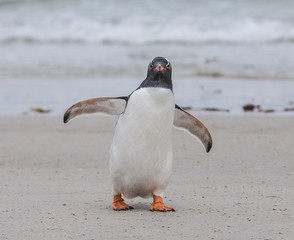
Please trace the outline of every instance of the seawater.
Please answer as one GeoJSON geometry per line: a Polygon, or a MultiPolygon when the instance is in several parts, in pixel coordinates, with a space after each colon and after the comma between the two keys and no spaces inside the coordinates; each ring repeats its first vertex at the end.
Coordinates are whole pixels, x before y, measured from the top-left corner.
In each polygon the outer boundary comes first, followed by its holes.
{"type": "Polygon", "coordinates": [[[158,43],[169,44],[179,44],[220,43],[224,44],[261,43],[271,43],[276,44],[294,41],[294,16],[293,12],[294,2],[290,0],[262,0],[258,1],[252,0],[215,0],[207,1],[203,0],[197,1],[190,0],[176,1],[161,1],[155,0],[145,1],[127,0],[123,1],[117,0],[102,1],[84,0],[54,0],[50,1],[36,0],[0,0],[0,43],[19,41],[46,43],[66,43],[70,42],[112,44],[154,44],[158,43]]]}
{"type": "MultiPolygon", "coordinates": [[[[106,97],[127,96],[139,86],[141,80],[136,78],[113,77],[109,78],[105,77],[94,79],[89,78],[65,80],[57,79],[9,79],[0,81],[0,115],[32,114],[30,108],[40,107],[45,110],[51,110],[51,114],[62,115],[68,107],[79,101],[91,98],[100,97],[106,97]]],[[[294,108],[294,99],[293,95],[294,81],[286,81],[264,80],[260,81],[244,79],[220,79],[199,77],[196,81],[194,78],[186,78],[174,80],[174,92],[176,103],[182,107],[188,107],[204,112],[200,109],[207,108],[216,108],[220,110],[229,110],[229,114],[243,114],[243,106],[246,104],[260,105],[262,109],[267,110],[272,109],[276,111],[272,114],[293,115],[293,112],[285,112],[284,108],[294,108]]],[[[217,112],[223,114],[228,114],[225,112],[217,112]]]]}
{"type": "MultiPolygon", "coordinates": [[[[114,94],[125,93],[123,85],[129,86],[130,93],[145,78],[148,64],[151,59],[161,55],[170,59],[173,69],[173,78],[175,86],[181,86],[174,89],[180,92],[179,99],[184,99],[183,105],[195,107],[203,106],[236,108],[242,103],[246,104],[250,101],[264,102],[269,106],[280,108],[292,102],[291,91],[285,82],[294,80],[294,13],[294,0],[263,0],[257,1],[249,0],[173,1],[142,1],[128,0],[124,1],[60,0],[45,1],[39,0],[0,0],[0,86],[7,111],[13,107],[13,99],[22,96],[32,100],[30,106],[43,105],[54,100],[59,93],[65,96],[74,100],[91,95],[99,96],[101,92],[109,93],[109,84],[117,81],[118,85],[112,87],[122,91],[112,90],[114,94]],[[223,93],[230,89],[234,97],[235,106],[231,106],[231,98],[226,95],[211,95],[208,101],[203,93],[213,91],[220,92],[219,87],[223,93]],[[69,86],[67,90],[61,86],[78,84],[80,89],[88,89],[83,96],[69,86]],[[12,91],[8,90],[11,81],[19,85],[12,91]],[[249,89],[264,89],[265,94],[255,91],[249,89]],[[250,86],[244,92],[244,81],[250,86]],[[95,95],[90,87],[98,88],[95,95]],[[284,98],[280,91],[289,93],[284,98]],[[60,93],[59,89],[64,89],[64,93],[60,93]],[[47,89],[53,89],[49,95],[47,89]],[[260,96],[254,98],[253,93],[260,96]],[[71,95],[77,95],[75,99],[71,95]]],[[[21,106],[26,110],[28,106],[21,106]]]]}

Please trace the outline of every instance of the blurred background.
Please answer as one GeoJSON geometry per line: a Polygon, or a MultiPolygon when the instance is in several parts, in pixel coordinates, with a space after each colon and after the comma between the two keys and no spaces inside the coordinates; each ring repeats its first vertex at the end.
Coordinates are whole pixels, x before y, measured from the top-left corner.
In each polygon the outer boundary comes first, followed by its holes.
{"type": "Polygon", "coordinates": [[[238,114],[243,112],[242,106],[248,103],[281,113],[294,106],[294,1],[290,0],[198,0],[171,1],[99,0],[0,0],[0,113],[6,115],[28,113],[33,106],[52,110],[52,114],[60,114],[76,101],[93,97],[129,95],[146,77],[148,63],[156,56],[165,56],[172,62],[174,90],[176,101],[179,105],[196,109],[213,108],[228,110],[232,113],[238,114]]]}

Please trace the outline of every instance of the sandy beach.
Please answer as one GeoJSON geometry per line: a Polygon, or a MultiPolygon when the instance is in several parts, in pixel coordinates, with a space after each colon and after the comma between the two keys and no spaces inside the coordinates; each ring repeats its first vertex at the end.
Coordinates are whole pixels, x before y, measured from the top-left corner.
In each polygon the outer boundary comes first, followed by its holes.
{"type": "Polygon", "coordinates": [[[148,210],[151,200],[138,198],[126,201],[136,209],[125,212],[116,212],[111,209],[112,202],[110,176],[108,167],[109,149],[113,134],[116,118],[103,116],[89,116],[76,119],[66,125],[62,124],[62,116],[28,116],[0,117],[0,239],[187,239],[293,239],[294,233],[293,227],[294,195],[293,175],[294,165],[293,159],[294,153],[293,144],[294,116],[252,115],[238,116],[210,114],[202,114],[198,116],[210,130],[215,143],[211,152],[207,154],[199,143],[183,131],[174,130],[174,171],[165,195],[165,203],[175,208],[177,212],[165,213],[152,212],[148,210]]]}

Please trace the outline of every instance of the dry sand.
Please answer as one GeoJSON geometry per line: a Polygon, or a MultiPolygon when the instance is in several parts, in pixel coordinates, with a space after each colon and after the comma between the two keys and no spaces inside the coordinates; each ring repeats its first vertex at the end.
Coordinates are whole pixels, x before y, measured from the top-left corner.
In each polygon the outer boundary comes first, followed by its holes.
{"type": "Polygon", "coordinates": [[[152,200],[138,198],[126,201],[136,209],[126,212],[116,212],[111,209],[112,200],[110,179],[108,167],[109,150],[116,119],[111,117],[91,116],[75,119],[67,125],[62,124],[62,117],[52,116],[40,116],[0,117],[0,239],[163,239],[294,239],[294,174],[294,116],[234,116],[200,115],[200,119],[209,127],[214,140],[214,146],[208,155],[199,143],[184,132],[175,129],[174,142],[174,172],[166,192],[165,203],[175,208],[176,212],[164,213],[147,211],[152,200]]]}

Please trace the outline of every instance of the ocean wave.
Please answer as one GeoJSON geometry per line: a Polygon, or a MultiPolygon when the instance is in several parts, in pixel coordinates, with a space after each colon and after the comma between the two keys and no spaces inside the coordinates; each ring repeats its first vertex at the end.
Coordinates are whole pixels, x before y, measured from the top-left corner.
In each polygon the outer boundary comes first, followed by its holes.
{"type": "Polygon", "coordinates": [[[67,38],[69,37],[61,38],[54,38],[40,39],[29,36],[17,37],[10,37],[4,38],[0,40],[0,44],[5,44],[16,43],[20,42],[30,44],[90,44],[113,45],[127,46],[134,45],[177,45],[189,46],[198,45],[235,45],[254,44],[252,43],[261,44],[294,44],[294,38],[281,38],[273,39],[266,41],[253,42],[245,41],[237,41],[219,40],[195,41],[173,40],[161,40],[139,41],[141,42],[136,41],[112,40],[114,39],[93,40],[78,38],[67,38]]]}
{"type": "Polygon", "coordinates": [[[0,74],[27,76],[38,74],[46,76],[56,75],[87,76],[130,75],[129,68],[131,64],[138,72],[145,72],[145,68],[139,71],[138,67],[158,54],[163,55],[173,60],[183,76],[193,77],[197,76],[233,78],[265,78],[294,79],[293,65],[294,33],[294,17],[292,13],[293,5],[292,0],[283,0],[283,5],[275,0],[245,1],[223,0],[200,1],[185,0],[178,2],[174,1],[165,6],[164,10],[159,7],[158,1],[152,0],[139,4],[135,4],[136,0],[109,0],[106,5],[103,0],[70,0],[32,0],[14,1],[0,0],[0,74]],[[98,62],[106,57],[107,61],[98,62]],[[135,58],[131,56],[145,56],[135,58]]]}
{"type": "Polygon", "coordinates": [[[0,8],[0,43],[22,42],[39,44],[46,43],[74,43],[85,44],[90,43],[128,45],[135,44],[173,44],[182,45],[205,44],[243,44],[262,43],[269,44],[294,43],[294,25],[293,16],[287,12],[287,6],[282,5],[278,12],[285,12],[277,16],[270,16],[268,12],[261,13],[262,6],[257,14],[253,3],[247,3],[232,9],[230,1],[226,1],[227,8],[217,1],[213,1],[216,6],[213,12],[210,5],[204,2],[198,6],[192,1],[185,0],[184,3],[191,5],[191,9],[186,8],[180,4],[173,3],[162,12],[153,6],[157,4],[154,0],[149,1],[149,15],[143,14],[142,9],[131,1],[127,1],[127,5],[132,7],[132,11],[126,10],[129,8],[119,1],[114,0],[105,5],[98,1],[37,1],[15,1],[13,6],[6,1],[0,0],[0,4],[5,5],[0,8]],[[242,13],[242,8],[247,9],[249,14],[242,13]],[[114,8],[119,9],[114,12],[114,8]]]}

